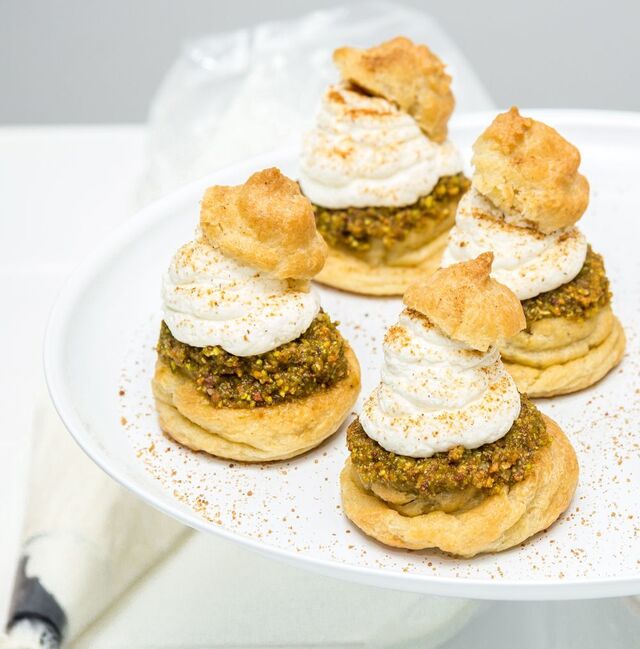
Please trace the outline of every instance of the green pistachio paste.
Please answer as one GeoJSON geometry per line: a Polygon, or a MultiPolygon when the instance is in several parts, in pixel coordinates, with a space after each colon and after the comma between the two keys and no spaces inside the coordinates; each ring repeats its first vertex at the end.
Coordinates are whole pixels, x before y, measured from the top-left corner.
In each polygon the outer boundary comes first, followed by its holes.
{"type": "Polygon", "coordinates": [[[367,436],[358,419],[349,426],[347,433],[347,442],[354,468],[365,484],[378,483],[406,493],[421,496],[431,496],[473,488],[490,493],[524,480],[531,468],[537,451],[550,442],[544,420],[534,404],[521,395],[521,412],[506,435],[495,442],[473,449],[466,449],[462,446],[421,459],[398,455],[388,451],[367,436]]]}
{"type": "Polygon", "coordinates": [[[375,207],[332,209],[314,205],[317,228],[330,246],[342,248],[349,252],[366,256],[374,248],[379,246],[388,251],[399,243],[405,241],[413,232],[414,248],[421,247],[438,236],[453,224],[457,203],[469,186],[471,182],[461,173],[456,175],[441,177],[430,194],[422,197],[414,204],[401,207],[375,207]]]}
{"type": "Polygon", "coordinates": [[[206,395],[214,406],[230,408],[250,408],[272,405],[308,396],[315,392],[332,386],[347,376],[348,370],[344,340],[337,329],[337,323],[331,321],[327,314],[321,311],[303,334],[296,339],[264,354],[247,357],[239,357],[227,352],[219,346],[193,347],[183,343],[174,338],[166,324],[162,321],[157,350],[159,355],[174,371],[182,373],[194,381],[199,391],[206,395]]]}
{"type": "Polygon", "coordinates": [[[523,301],[522,305],[528,323],[550,317],[561,317],[571,319],[587,318],[610,303],[611,294],[602,256],[594,252],[589,245],[586,258],[583,267],[574,279],[560,287],[523,301]]]}

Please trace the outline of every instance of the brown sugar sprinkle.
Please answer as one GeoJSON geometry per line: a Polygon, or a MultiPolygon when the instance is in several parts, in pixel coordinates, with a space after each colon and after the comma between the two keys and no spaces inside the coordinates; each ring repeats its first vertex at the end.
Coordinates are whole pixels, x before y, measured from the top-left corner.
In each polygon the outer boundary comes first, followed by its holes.
{"type": "Polygon", "coordinates": [[[345,115],[351,119],[356,120],[360,118],[367,117],[380,117],[392,115],[395,113],[390,110],[384,110],[380,108],[373,109],[369,108],[350,108],[345,111],[345,115]]]}
{"type": "MultiPolygon", "coordinates": [[[[263,542],[300,555],[390,572],[398,572],[406,566],[416,578],[453,577],[487,582],[495,575],[494,585],[505,580],[537,579],[554,582],[561,578],[578,581],[601,577],[609,579],[639,574],[640,562],[635,551],[640,534],[636,479],[640,446],[636,424],[640,410],[638,336],[636,324],[640,302],[631,298],[620,300],[621,317],[627,331],[629,353],[623,362],[624,376],[617,370],[597,388],[566,397],[540,401],[540,408],[557,420],[576,448],[582,470],[577,493],[568,511],[548,531],[502,555],[487,555],[474,560],[458,559],[431,550],[411,553],[381,545],[361,534],[343,515],[337,479],[347,454],[342,431],[338,433],[317,450],[286,462],[290,475],[283,479],[278,464],[236,464],[232,471],[227,462],[192,452],[161,436],[149,382],[153,369],[150,351],[154,341],[148,327],[135,330],[116,390],[127,385],[125,398],[116,397],[119,411],[130,423],[118,433],[127,437],[134,451],[142,450],[137,461],[170,499],[172,494],[193,512],[190,516],[210,522],[209,527],[263,542]],[[210,504],[200,511],[197,498],[201,493],[210,504]],[[157,451],[150,454],[148,445],[155,438],[157,451]],[[231,519],[232,508],[243,516],[231,519]],[[328,451],[318,465],[313,460],[328,451]],[[289,517],[286,524],[279,522],[285,513],[289,517]],[[349,542],[356,545],[356,551],[347,549],[349,542]],[[254,490],[254,497],[245,496],[248,490],[254,490]],[[172,453],[162,452],[170,443],[172,453]],[[618,466],[617,457],[625,458],[623,464],[618,466]]],[[[388,304],[383,300],[360,304],[336,293],[335,303],[324,297],[330,312],[341,316],[341,329],[369,370],[377,379],[382,338],[387,326],[397,319],[398,301],[388,304]],[[364,329],[357,333],[353,323],[360,323],[364,329]]],[[[625,287],[627,278],[610,278],[625,287]]],[[[373,384],[364,386],[365,395],[373,384]]]]}
{"type": "Polygon", "coordinates": [[[341,93],[334,89],[330,90],[327,96],[330,101],[340,104],[345,104],[346,102],[344,98],[341,93]]]}

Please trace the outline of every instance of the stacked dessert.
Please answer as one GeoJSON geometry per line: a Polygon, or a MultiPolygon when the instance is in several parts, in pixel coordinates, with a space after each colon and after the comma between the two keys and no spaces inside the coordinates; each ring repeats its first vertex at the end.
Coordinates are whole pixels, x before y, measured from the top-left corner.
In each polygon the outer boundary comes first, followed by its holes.
{"type": "Polygon", "coordinates": [[[501,362],[497,344],[525,327],[525,319],[518,299],[509,289],[490,278],[492,254],[487,252],[476,259],[451,266],[410,287],[404,296],[405,310],[386,334],[381,382],[365,402],[360,416],[348,427],[349,458],[340,478],[344,513],[366,533],[391,546],[415,549],[435,548],[466,557],[510,548],[552,524],[567,507],[577,484],[578,467],[574,450],[560,428],[543,414],[519,390],[501,362]]]}
{"type": "Polygon", "coordinates": [[[527,327],[502,345],[503,357],[520,390],[534,397],[570,393],[595,383],[620,362],[624,352],[625,338],[622,327],[610,308],[611,292],[601,256],[591,249],[585,237],[574,225],[588,208],[589,183],[578,171],[580,156],[578,150],[547,125],[521,116],[516,108],[499,115],[474,144],[472,187],[459,204],[454,227],[442,261],[443,266],[473,258],[485,250],[494,252],[493,277],[510,288],[521,299],[527,327]]]}
{"type": "Polygon", "coordinates": [[[327,247],[316,230],[312,206],[300,193],[298,185],[273,168],[252,175],[245,184],[236,187],[218,186],[209,188],[203,198],[198,236],[178,250],[163,280],[164,318],[157,347],[158,359],[152,386],[163,431],[187,447],[231,459],[254,461],[282,459],[305,452],[336,431],[352,407],[359,392],[360,378],[358,360],[327,314],[321,310],[319,298],[308,281],[323,267],[327,247]]]}
{"type": "Polygon", "coordinates": [[[401,295],[414,280],[437,269],[454,217],[457,203],[470,184],[462,173],[463,164],[457,150],[447,138],[447,123],[454,106],[449,77],[442,62],[427,47],[399,37],[374,48],[363,50],[346,47],[335,50],[334,59],[343,80],[328,89],[322,100],[315,127],[306,135],[300,161],[300,186],[314,206],[318,229],[329,245],[329,257],[317,280],[342,289],[371,295],[401,295]]]}

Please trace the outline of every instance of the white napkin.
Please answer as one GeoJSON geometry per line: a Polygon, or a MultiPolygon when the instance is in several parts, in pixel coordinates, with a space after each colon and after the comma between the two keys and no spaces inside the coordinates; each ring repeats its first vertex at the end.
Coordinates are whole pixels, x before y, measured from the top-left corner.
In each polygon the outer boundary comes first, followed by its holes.
{"type": "Polygon", "coordinates": [[[314,574],[292,566],[265,558],[228,541],[195,533],[179,549],[115,606],[74,645],[74,649],[176,649],[194,648],[291,649],[346,647],[355,648],[407,647],[425,649],[436,647],[459,631],[482,605],[469,600],[426,596],[368,587],[314,574]]]}
{"type": "Polygon", "coordinates": [[[187,533],[186,528],[147,506],[129,493],[96,467],[74,442],[47,398],[43,397],[35,414],[31,439],[31,459],[28,500],[24,526],[22,555],[26,558],[25,573],[28,578],[38,578],[42,587],[55,598],[67,617],[66,639],[72,640],[80,634],[147,571],[177,546],[187,533]]]}

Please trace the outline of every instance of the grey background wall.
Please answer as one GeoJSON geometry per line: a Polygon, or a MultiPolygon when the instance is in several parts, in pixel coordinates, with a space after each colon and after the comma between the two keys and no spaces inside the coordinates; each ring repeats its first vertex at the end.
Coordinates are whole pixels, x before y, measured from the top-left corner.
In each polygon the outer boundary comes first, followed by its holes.
{"type": "MultiPolygon", "coordinates": [[[[313,9],[345,3],[325,0],[0,0],[0,123],[57,123],[132,122],[144,120],[152,93],[186,39],[262,21],[299,15],[313,9]]],[[[510,0],[404,0],[405,4],[421,7],[431,13],[458,43],[499,105],[608,108],[640,110],[640,87],[638,69],[640,62],[640,2],[636,0],[510,0]]]]}

